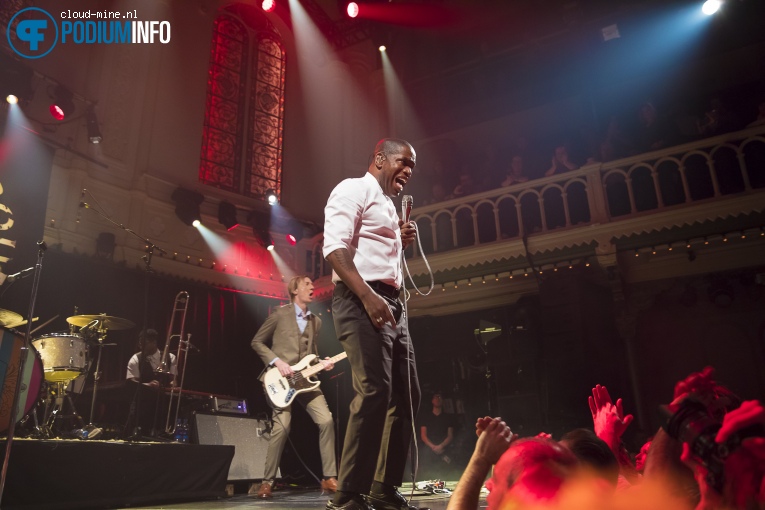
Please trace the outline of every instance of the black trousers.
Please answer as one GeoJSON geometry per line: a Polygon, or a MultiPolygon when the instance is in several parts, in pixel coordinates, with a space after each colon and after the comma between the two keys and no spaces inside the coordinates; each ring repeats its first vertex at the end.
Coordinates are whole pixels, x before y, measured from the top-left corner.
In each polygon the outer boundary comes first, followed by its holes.
{"type": "Polygon", "coordinates": [[[360,299],[343,282],[338,282],[333,295],[332,308],[336,332],[351,365],[355,395],[350,405],[350,412],[339,471],[339,490],[367,494],[374,480],[394,486],[402,485],[409,446],[412,439],[412,414],[417,412],[421,397],[416,368],[413,347],[408,340],[408,326],[401,302],[386,299],[397,322],[396,328],[387,325],[378,331],[369,318],[360,299]]]}

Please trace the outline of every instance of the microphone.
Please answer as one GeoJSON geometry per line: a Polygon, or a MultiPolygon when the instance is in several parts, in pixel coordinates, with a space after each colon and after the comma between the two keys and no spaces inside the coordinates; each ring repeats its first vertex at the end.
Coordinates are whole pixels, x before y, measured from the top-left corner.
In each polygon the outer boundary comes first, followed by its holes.
{"type": "Polygon", "coordinates": [[[404,224],[409,222],[409,221],[413,203],[413,197],[410,195],[404,195],[402,198],[402,213],[401,218],[404,224]]]}
{"type": "Polygon", "coordinates": [[[27,268],[15,273],[8,276],[5,281],[11,283],[17,280],[22,279],[30,275],[34,270],[36,266],[34,266],[27,268]]]}
{"type": "Polygon", "coordinates": [[[82,208],[87,206],[84,201],[85,197],[86,190],[84,187],[81,191],[76,219],[76,223],[80,224],[81,210],[82,208]]]}

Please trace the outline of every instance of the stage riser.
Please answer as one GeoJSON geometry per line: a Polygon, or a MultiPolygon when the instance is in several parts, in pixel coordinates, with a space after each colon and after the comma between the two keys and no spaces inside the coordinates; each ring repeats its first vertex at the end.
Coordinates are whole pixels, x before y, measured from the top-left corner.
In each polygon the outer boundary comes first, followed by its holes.
{"type": "MultiPolygon", "coordinates": [[[[3,510],[66,510],[136,506],[224,497],[227,476],[236,448],[226,445],[158,444],[87,441],[66,441],[17,439],[13,442],[2,505],[3,510]]],[[[5,452],[5,440],[0,442],[0,454],[5,452]]]]}

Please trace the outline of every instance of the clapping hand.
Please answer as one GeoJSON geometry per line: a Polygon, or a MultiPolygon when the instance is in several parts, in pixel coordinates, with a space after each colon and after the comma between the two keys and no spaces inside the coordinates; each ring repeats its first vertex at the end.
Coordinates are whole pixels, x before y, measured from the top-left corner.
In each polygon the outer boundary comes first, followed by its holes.
{"type": "Polygon", "coordinates": [[[592,390],[592,396],[588,397],[588,402],[593,420],[594,430],[597,436],[608,444],[612,451],[617,451],[621,437],[634,418],[631,414],[625,416],[623,410],[622,399],[619,397],[614,405],[606,387],[597,384],[592,390]]]}
{"type": "Polygon", "coordinates": [[[473,456],[478,458],[492,465],[496,463],[512,442],[518,436],[513,434],[509,426],[499,417],[495,418],[486,417],[477,419],[476,426],[476,431],[478,439],[473,456]]]}

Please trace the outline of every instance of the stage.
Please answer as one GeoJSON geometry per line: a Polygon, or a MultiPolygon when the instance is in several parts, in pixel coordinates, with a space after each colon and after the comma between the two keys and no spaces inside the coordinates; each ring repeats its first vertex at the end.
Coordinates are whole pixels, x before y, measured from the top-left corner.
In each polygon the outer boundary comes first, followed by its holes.
{"type": "MultiPolygon", "coordinates": [[[[76,510],[112,508],[153,509],[222,509],[268,507],[275,510],[298,508],[323,508],[332,495],[322,493],[319,487],[297,487],[277,482],[272,500],[261,500],[247,494],[250,484],[258,485],[259,480],[228,480],[235,451],[234,445],[207,445],[174,443],[85,440],[47,440],[16,438],[13,442],[2,505],[3,510],[76,510]]],[[[437,494],[427,490],[414,490],[413,504],[437,510],[444,510],[448,504],[449,492],[437,494]]],[[[402,492],[408,499],[412,487],[411,483],[402,486],[402,492]]],[[[445,482],[445,489],[453,490],[457,481],[445,482]]],[[[0,443],[0,454],[4,453],[5,442],[4,438],[0,443]]]]}
{"type": "MultiPolygon", "coordinates": [[[[270,500],[261,500],[246,494],[237,494],[223,499],[162,505],[161,509],[174,510],[203,510],[220,509],[224,510],[266,508],[271,510],[312,509],[323,509],[331,496],[327,494],[322,494],[318,487],[312,489],[289,487],[278,488],[278,484],[270,500]]],[[[449,494],[433,494],[420,491],[415,491],[412,501],[414,506],[429,508],[433,510],[445,510],[448,504],[449,494]]],[[[408,500],[411,488],[411,484],[402,488],[402,493],[408,500]]],[[[142,507],[130,507],[134,510],[147,509],[157,510],[158,506],[146,506],[142,507]]],[[[456,481],[446,482],[448,488],[453,489],[456,485],[456,481]]],[[[483,494],[478,508],[485,507],[485,496],[483,494]]]]}
{"type": "MultiPolygon", "coordinates": [[[[81,440],[46,440],[18,438],[13,441],[2,504],[4,510],[71,510],[130,507],[160,503],[208,500],[226,496],[227,475],[236,447],[229,445],[199,445],[195,444],[81,440]]],[[[0,452],[5,453],[5,439],[0,444],[0,452]]]]}

